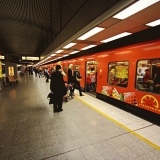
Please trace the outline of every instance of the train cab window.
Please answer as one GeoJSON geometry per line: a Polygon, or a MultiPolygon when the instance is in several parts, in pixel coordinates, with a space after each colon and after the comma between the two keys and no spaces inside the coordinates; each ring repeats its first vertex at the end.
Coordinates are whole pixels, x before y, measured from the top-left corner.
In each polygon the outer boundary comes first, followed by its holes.
{"type": "Polygon", "coordinates": [[[109,63],[109,69],[108,82],[110,85],[114,85],[123,87],[127,87],[128,85],[128,74],[129,62],[125,61],[121,62],[113,62],[109,63]]]}
{"type": "Polygon", "coordinates": [[[136,87],[137,89],[142,91],[158,93],[160,94],[160,59],[152,59],[148,60],[142,60],[138,61],[137,66],[137,70],[136,83],[136,87]]]}

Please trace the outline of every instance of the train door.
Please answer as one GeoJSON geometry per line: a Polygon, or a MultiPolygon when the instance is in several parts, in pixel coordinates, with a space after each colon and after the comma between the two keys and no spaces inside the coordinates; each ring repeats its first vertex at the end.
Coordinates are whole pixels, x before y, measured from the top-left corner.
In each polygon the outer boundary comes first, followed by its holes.
{"type": "Polygon", "coordinates": [[[86,93],[90,94],[91,95],[96,96],[97,79],[97,74],[98,68],[97,70],[98,65],[98,61],[87,61],[86,64],[86,74],[85,89],[86,93]]]}

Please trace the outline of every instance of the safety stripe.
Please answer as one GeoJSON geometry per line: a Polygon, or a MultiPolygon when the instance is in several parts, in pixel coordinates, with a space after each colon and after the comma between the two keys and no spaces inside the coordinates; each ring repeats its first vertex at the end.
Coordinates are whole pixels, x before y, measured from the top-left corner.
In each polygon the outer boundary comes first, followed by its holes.
{"type": "Polygon", "coordinates": [[[160,150],[160,147],[155,144],[152,142],[143,137],[132,130],[128,128],[112,118],[101,111],[94,107],[88,103],[81,99],[76,96],[75,97],[75,98],[82,102],[86,105],[102,115],[116,124],[122,128],[126,130],[130,133],[134,135],[140,139],[154,148],[158,150],[160,150]]]}

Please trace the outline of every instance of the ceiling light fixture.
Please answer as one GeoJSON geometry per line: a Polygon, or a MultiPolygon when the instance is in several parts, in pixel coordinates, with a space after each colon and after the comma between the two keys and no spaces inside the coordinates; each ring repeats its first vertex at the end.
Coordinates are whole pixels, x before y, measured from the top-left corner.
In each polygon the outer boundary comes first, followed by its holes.
{"type": "Polygon", "coordinates": [[[69,55],[64,55],[61,57],[65,57],[69,55]]]}
{"type": "Polygon", "coordinates": [[[90,45],[88,46],[80,49],[83,50],[85,50],[96,46],[98,45],[90,45]]]}
{"type": "Polygon", "coordinates": [[[65,50],[59,50],[54,53],[60,53],[64,51],[65,50]]]}
{"type": "Polygon", "coordinates": [[[78,43],[69,43],[69,44],[63,47],[64,48],[66,49],[71,47],[77,44],[78,43]]]}
{"type": "Polygon", "coordinates": [[[124,19],[142,10],[160,1],[158,0],[140,0],[138,1],[132,5],[118,13],[119,14],[114,15],[113,18],[122,19],[124,19]]]}
{"type": "Polygon", "coordinates": [[[102,41],[100,42],[104,43],[115,40],[116,39],[118,39],[129,35],[133,33],[125,32],[124,32],[122,33],[117,35],[109,38],[102,41]]]}
{"type": "Polygon", "coordinates": [[[74,54],[80,52],[78,51],[74,51],[70,53],[68,54],[74,54]]]}
{"type": "Polygon", "coordinates": [[[159,25],[160,25],[160,19],[156,20],[145,25],[153,27],[159,25]]]}
{"type": "Polygon", "coordinates": [[[96,34],[105,29],[106,28],[96,27],[92,29],[80,37],[76,39],[80,40],[84,40],[96,34]]]}

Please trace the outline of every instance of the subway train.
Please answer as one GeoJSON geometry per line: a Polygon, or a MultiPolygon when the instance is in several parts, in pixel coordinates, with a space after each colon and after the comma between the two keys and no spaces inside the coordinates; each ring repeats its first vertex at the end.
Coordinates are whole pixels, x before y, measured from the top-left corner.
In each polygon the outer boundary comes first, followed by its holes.
{"type": "MultiPolygon", "coordinates": [[[[102,99],[109,99],[115,100],[120,104],[121,101],[123,104],[130,105],[132,108],[137,107],[150,112],[155,112],[158,116],[160,113],[160,39],[159,39],[149,41],[131,45],[123,47],[104,51],[92,54],[81,56],[75,58],[64,60],[54,63],[48,65],[46,66],[50,68],[54,68],[57,64],[61,65],[65,73],[67,74],[69,64],[73,64],[73,73],[75,70],[78,65],[82,78],[80,82],[81,87],[84,92],[95,93],[96,97],[102,99]],[[86,81],[89,77],[91,80],[91,84],[86,81]]],[[[65,76],[63,80],[67,81],[67,76],[65,76]]]]}

